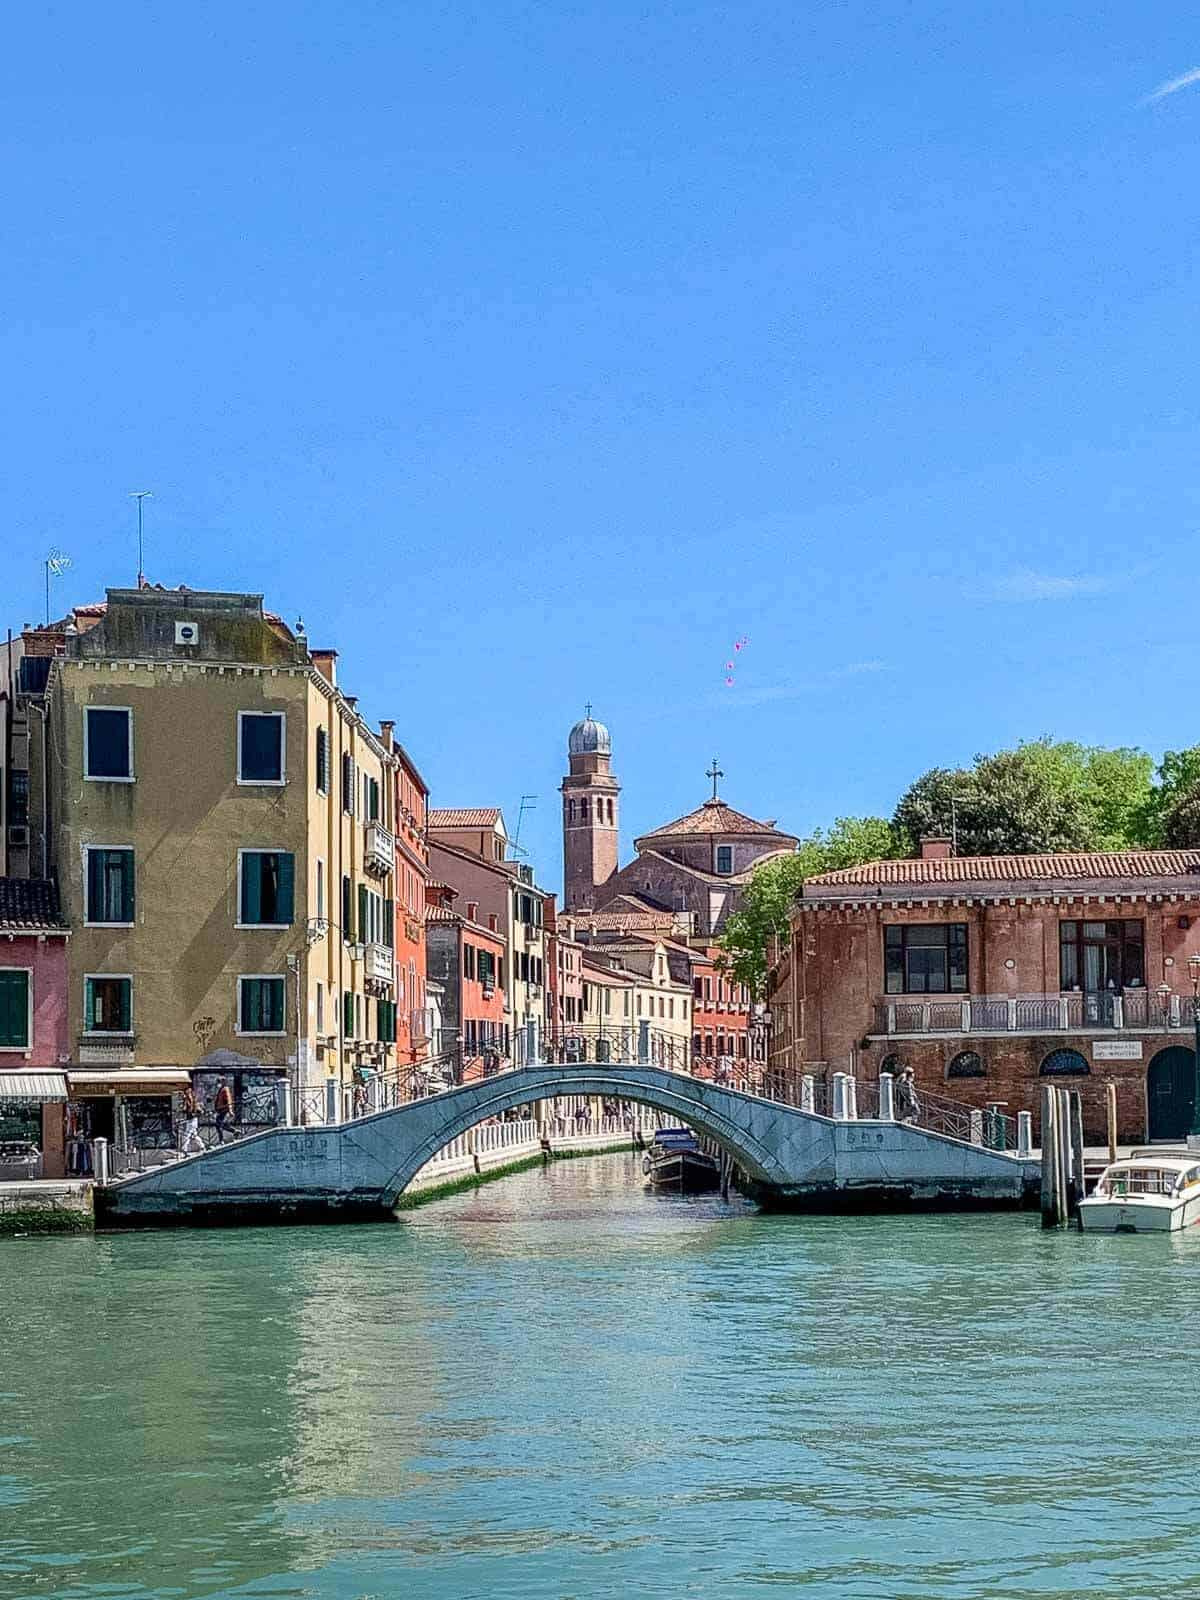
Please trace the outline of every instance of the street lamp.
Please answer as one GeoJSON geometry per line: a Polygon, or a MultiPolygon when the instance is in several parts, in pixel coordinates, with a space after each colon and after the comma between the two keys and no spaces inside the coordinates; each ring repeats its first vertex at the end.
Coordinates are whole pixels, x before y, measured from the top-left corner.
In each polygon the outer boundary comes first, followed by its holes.
{"type": "Polygon", "coordinates": [[[1192,1003],[1194,1030],[1194,1067],[1192,1124],[1189,1136],[1200,1137],[1200,953],[1194,952],[1188,957],[1188,966],[1192,988],[1192,1003]]]}

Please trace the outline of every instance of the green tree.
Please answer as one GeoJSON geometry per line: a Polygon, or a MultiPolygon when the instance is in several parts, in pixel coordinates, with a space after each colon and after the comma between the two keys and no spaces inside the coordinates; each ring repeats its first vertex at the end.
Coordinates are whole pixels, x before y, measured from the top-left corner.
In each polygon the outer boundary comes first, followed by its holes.
{"type": "Polygon", "coordinates": [[[752,873],[738,910],[729,917],[721,942],[724,953],[722,964],[735,980],[746,985],[755,999],[761,999],[765,992],[768,969],[768,948],[771,937],[786,937],[791,906],[804,880],[817,874],[897,855],[897,844],[891,827],[884,818],[838,818],[829,831],[818,830],[800,842],[796,852],[766,861],[752,873]]]}
{"type": "Polygon", "coordinates": [[[916,853],[922,838],[931,833],[952,833],[952,796],[955,802],[959,854],[1040,853],[1059,850],[1131,848],[1151,842],[1156,826],[1152,757],[1139,749],[1084,746],[1078,743],[1040,739],[989,755],[979,755],[970,769],[934,768],[920,777],[904,794],[893,818],[893,827],[909,853],[916,853]]]}
{"type": "Polygon", "coordinates": [[[1165,752],[1158,766],[1156,783],[1149,808],[1146,843],[1150,845],[1165,845],[1175,848],[1189,848],[1198,842],[1192,822],[1196,796],[1200,795],[1200,745],[1178,751],[1165,752]]]}

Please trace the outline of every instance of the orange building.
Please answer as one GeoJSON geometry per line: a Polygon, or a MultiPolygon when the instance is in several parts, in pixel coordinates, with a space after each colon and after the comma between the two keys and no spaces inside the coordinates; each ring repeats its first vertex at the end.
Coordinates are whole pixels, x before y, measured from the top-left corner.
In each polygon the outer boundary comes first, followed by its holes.
{"type": "MultiPolygon", "coordinates": [[[[396,1063],[414,1063],[428,1058],[431,1052],[431,1021],[427,997],[426,918],[426,888],[429,878],[429,855],[426,837],[429,791],[420,773],[402,745],[392,739],[391,752],[397,758],[395,810],[395,945],[397,1012],[396,1025],[396,1063]]],[[[391,738],[392,724],[383,724],[386,736],[391,738]]]]}

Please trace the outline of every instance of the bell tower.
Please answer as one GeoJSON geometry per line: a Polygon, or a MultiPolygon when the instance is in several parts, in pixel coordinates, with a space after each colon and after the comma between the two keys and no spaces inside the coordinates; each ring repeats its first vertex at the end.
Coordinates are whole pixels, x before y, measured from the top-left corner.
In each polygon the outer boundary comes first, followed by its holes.
{"type": "Polygon", "coordinates": [[[590,703],[584,718],[571,729],[568,742],[569,772],[561,784],[563,802],[564,908],[569,911],[594,909],[601,898],[600,891],[618,869],[619,783],[611,772],[611,739],[608,728],[592,719],[590,703]]]}

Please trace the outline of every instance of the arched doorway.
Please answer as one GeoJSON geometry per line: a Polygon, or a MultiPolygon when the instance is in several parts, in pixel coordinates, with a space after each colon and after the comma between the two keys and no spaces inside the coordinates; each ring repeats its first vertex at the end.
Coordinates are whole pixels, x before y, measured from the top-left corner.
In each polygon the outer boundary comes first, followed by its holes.
{"type": "Polygon", "coordinates": [[[1152,1140],[1182,1140],[1191,1132],[1193,1123],[1195,1088],[1195,1058],[1192,1050],[1182,1046],[1172,1046],[1158,1052],[1150,1061],[1147,1074],[1148,1122],[1148,1137],[1152,1140]]]}

